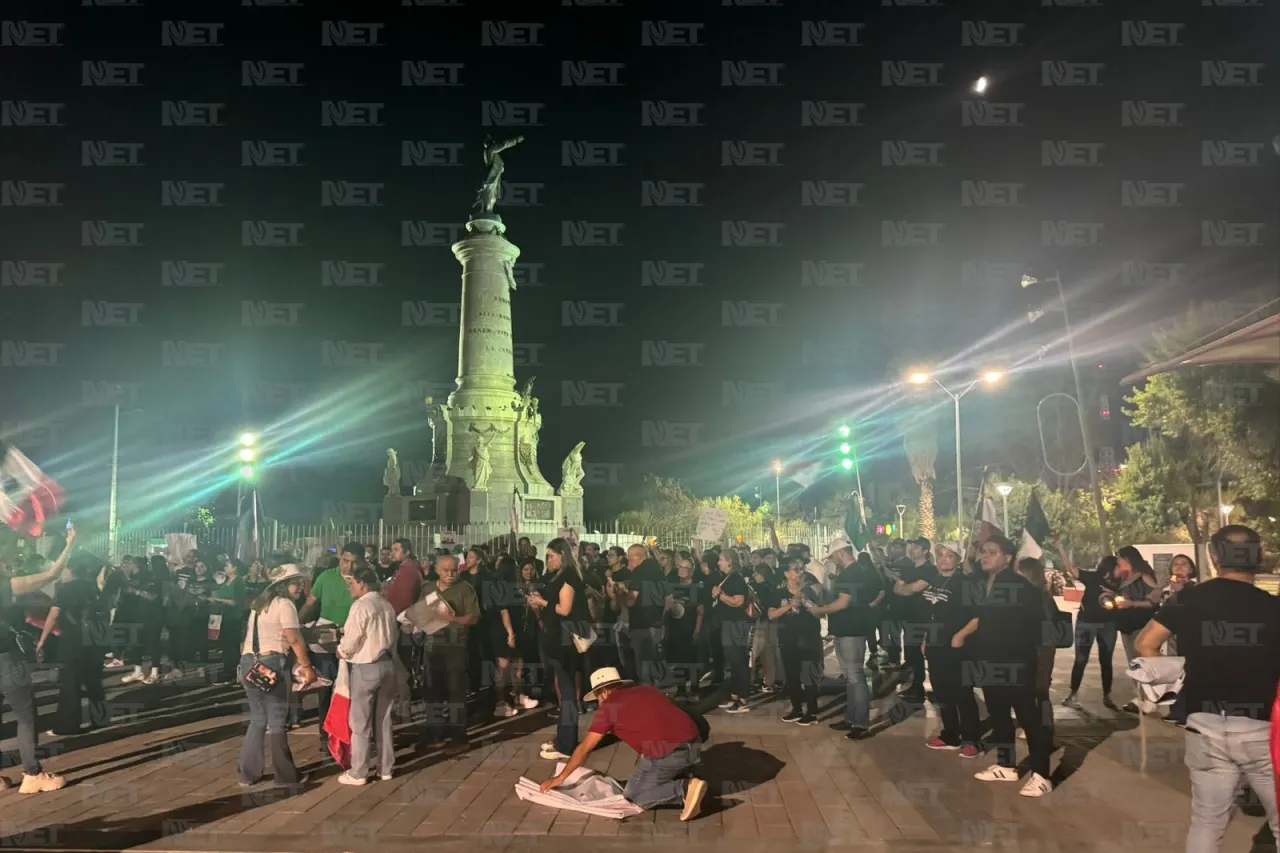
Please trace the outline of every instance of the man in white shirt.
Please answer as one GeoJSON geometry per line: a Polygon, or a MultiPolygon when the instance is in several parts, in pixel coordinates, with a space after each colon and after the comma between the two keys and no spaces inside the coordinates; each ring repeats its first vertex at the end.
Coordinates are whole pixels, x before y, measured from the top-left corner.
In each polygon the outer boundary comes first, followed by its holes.
{"type": "Polygon", "coordinates": [[[346,579],[353,600],[338,649],[338,657],[349,665],[350,726],[352,763],[350,769],[338,778],[342,785],[366,785],[373,756],[374,734],[376,726],[379,777],[385,781],[391,778],[394,761],[392,713],[397,693],[395,668],[391,656],[399,632],[394,607],[379,593],[380,583],[376,572],[366,565],[355,569],[346,579]]]}

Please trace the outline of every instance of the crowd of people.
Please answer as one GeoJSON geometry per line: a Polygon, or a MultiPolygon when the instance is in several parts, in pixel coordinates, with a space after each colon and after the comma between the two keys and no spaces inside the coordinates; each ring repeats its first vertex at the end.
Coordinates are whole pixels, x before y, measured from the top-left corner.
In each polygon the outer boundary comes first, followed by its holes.
{"type": "MultiPolygon", "coordinates": [[[[304,782],[289,750],[288,731],[300,724],[301,696],[317,695],[320,742],[327,748],[334,729],[325,724],[340,664],[346,662],[350,760],[340,782],[357,786],[394,773],[392,730],[396,720],[416,719],[418,749],[456,755],[468,749],[468,723],[552,707],[556,732],[539,753],[573,770],[617,720],[581,738],[579,721],[607,695],[655,720],[657,695],[677,709],[714,694],[724,714],[746,714],[782,696],[785,724],[815,726],[828,639],[843,680],[844,710],[832,727],[854,741],[870,736],[872,684],[893,682],[905,703],[935,702],[942,727],[924,746],[974,760],[991,751],[996,761],[974,774],[983,782],[1022,781],[1021,794],[1036,798],[1051,792],[1050,757],[1056,748],[1049,690],[1056,647],[1076,649],[1067,706],[1078,707],[1080,685],[1094,645],[1098,645],[1104,706],[1137,714],[1139,705],[1113,703],[1112,656],[1118,634],[1128,661],[1174,651],[1186,660],[1186,684],[1170,717],[1197,738],[1193,814],[1206,848],[1222,813],[1222,766],[1237,764],[1264,802],[1267,722],[1280,670],[1280,622],[1274,597],[1241,583],[1262,566],[1256,532],[1232,525],[1217,533],[1212,550],[1221,581],[1202,582],[1194,559],[1179,554],[1163,584],[1137,548],[1126,546],[1087,571],[1060,548],[1061,567],[1084,591],[1076,620],[1059,613],[1047,567],[999,534],[966,545],[917,539],[858,550],[846,538],[833,541],[820,562],[804,544],[753,549],[727,542],[705,550],[660,548],[653,540],[623,548],[553,539],[540,556],[528,538],[418,556],[407,539],[383,549],[351,542],[307,571],[288,553],[251,567],[191,551],[178,561],[126,557],[117,570],[85,554],[69,560],[74,531],[60,560],[38,574],[9,578],[9,611],[71,567],[38,625],[37,660],[58,637],[59,705],[51,735],[73,735],[83,730],[82,693],[88,697],[88,725],[106,725],[102,667],[131,667],[126,683],[192,677],[245,684],[250,722],[239,763],[241,784],[258,784],[268,749],[278,785],[304,782]],[[1247,672],[1200,628],[1208,619],[1235,620],[1247,612],[1259,627],[1247,672]],[[1017,759],[1018,739],[1025,740],[1030,772],[1023,777],[1017,759]],[[1247,743],[1251,764],[1237,760],[1236,743],[1247,743]],[[1236,552],[1251,544],[1255,558],[1249,565],[1236,552]],[[326,643],[315,632],[327,627],[336,639],[326,643]],[[979,691],[989,719],[979,717],[979,691]]],[[[663,779],[644,781],[646,803],[701,800],[688,725],[671,726],[690,748],[677,749],[646,723],[634,743],[663,779]]],[[[62,783],[35,763],[33,710],[7,686],[3,693],[18,719],[25,791],[53,789],[62,783]]],[[[16,665],[21,649],[0,650],[0,666],[16,665]]]]}

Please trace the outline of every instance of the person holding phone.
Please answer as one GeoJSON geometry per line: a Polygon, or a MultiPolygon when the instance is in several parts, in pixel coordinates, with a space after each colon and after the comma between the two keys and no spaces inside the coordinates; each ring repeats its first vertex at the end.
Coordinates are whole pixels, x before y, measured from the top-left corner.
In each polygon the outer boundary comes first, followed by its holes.
{"type": "Polygon", "coordinates": [[[785,585],[771,602],[767,616],[778,628],[778,642],[782,653],[786,694],[791,703],[791,711],[782,717],[782,722],[793,722],[805,727],[817,724],[818,690],[822,675],[822,648],[821,625],[817,612],[821,604],[819,590],[804,584],[805,562],[798,556],[788,561],[785,576],[785,585]]]}
{"type": "MultiPolygon", "coordinates": [[[[26,663],[21,656],[15,640],[13,627],[8,621],[15,599],[37,592],[50,583],[58,580],[66,568],[73,550],[76,534],[74,527],[68,527],[64,551],[45,572],[18,577],[0,578],[0,703],[8,705],[16,719],[16,738],[23,769],[20,793],[27,794],[55,791],[65,786],[65,778],[44,771],[36,756],[36,709],[30,674],[26,663]]],[[[8,780],[0,776],[0,788],[8,787],[8,780]]]]}

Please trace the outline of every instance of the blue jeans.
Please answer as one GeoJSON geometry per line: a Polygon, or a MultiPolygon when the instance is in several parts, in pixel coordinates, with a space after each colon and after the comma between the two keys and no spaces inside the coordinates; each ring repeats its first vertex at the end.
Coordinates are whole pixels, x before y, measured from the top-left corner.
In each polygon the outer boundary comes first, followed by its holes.
{"type": "MultiPolygon", "coordinates": [[[[566,755],[571,755],[577,747],[579,740],[579,703],[574,673],[579,667],[566,665],[571,661],[563,659],[569,655],[562,651],[560,656],[551,658],[551,667],[560,695],[559,714],[554,744],[556,750],[566,755]]],[[[576,653],[571,660],[576,660],[576,653]]]]}
{"type": "MultiPolygon", "coordinates": [[[[264,776],[264,745],[270,749],[276,784],[295,785],[299,783],[300,776],[289,747],[287,721],[292,680],[288,672],[286,656],[279,654],[262,655],[261,662],[282,676],[271,691],[265,692],[249,685],[245,686],[249,715],[249,723],[239,757],[238,769],[240,781],[254,784],[264,776]]],[[[239,672],[241,679],[254,663],[253,655],[242,655],[239,672]]]]}
{"type": "Polygon", "coordinates": [[[1186,853],[1216,853],[1224,836],[1233,808],[1240,777],[1244,777],[1264,807],[1273,836],[1280,838],[1280,816],[1277,812],[1275,778],[1269,747],[1269,722],[1240,717],[1226,717],[1200,712],[1190,714],[1187,720],[1185,761],[1190,773],[1192,796],[1186,853]]]}
{"type": "Polygon", "coordinates": [[[678,746],[665,757],[658,759],[639,758],[634,771],[625,787],[624,794],[627,800],[643,808],[651,808],[661,805],[682,802],[686,792],[689,776],[699,760],[700,744],[689,743],[678,746]]]}
{"type": "Polygon", "coordinates": [[[852,727],[865,729],[869,727],[869,719],[871,695],[866,676],[865,667],[867,638],[863,637],[834,637],[834,646],[838,662],[846,681],[846,704],[844,720],[852,727]]]}

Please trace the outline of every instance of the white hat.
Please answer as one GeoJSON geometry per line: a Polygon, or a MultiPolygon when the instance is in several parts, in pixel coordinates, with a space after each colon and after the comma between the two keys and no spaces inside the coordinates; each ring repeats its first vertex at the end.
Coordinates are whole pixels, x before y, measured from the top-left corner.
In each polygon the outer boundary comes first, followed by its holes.
{"type": "Polygon", "coordinates": [[[305,580],[305,575],[296,564],[285,564],[270,570],[268,574],[268,587],[295,580],[305,580]]]}
{"type": "Polygon", "coordinates": [[[956,554],[959,558],[964,559],[965,553],[959,541],[950,540],[946,541],[936,542],[935,549],[946,549],[951,551],[956,554]]]}
{"type": "Polygon", "coordinates": [[[853,544],[848,537],[843,534],[838,534],[829,544],[827,556],[829,558],[833,556],[838,552],[847,548],[852,548],[853,544]]]}
{"type": "Polygon", "coordinates": [[[622,678],[617,668],[611,667],[604,667],[594,671],[590,677],[590,684],[591,690],[584,696],[584,701],[596,701],[597,695],[601,689],[633,684],[631,680],[622,678]]]}

